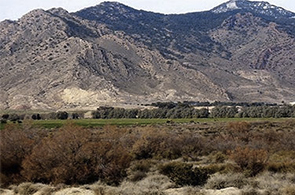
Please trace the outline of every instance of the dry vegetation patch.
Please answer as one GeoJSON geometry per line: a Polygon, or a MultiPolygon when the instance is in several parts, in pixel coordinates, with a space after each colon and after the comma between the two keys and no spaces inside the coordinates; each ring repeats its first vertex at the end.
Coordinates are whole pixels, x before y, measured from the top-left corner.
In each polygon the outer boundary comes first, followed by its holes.
{"type": "Polygon", "coordinates": [[[120,127],[112,126],[106,126],[98,128],[84,128],[72,124],[68,124],[59,129],[47,130],[41,129],[27,125],[8,125],[0,131],[1,139],[1,176],[1,186],[7,188],[0,193],[8,194],[12,192],[16,194],[80,194],[173,194],[219,194],[226,190],[233,191],[243,194],[284,194],[288,195],[294,193],[295,173],[295,150],[294,139],[295,127],[285,123],[257,123],[235,122],[237,123],[216,123],[208,125],[200,124],[174,124],[120,127]],[[75,185],[77,189],[65,189],[75,185]],[[58,183],[65,183],[60,187],[58,183]]]}

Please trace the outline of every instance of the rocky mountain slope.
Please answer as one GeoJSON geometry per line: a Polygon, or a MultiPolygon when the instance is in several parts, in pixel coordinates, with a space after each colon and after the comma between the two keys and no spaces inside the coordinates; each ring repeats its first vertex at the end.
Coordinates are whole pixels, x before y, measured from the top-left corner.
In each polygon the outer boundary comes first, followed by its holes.
{"type": "Polygon", "coordinates": [[[47,10],[34,10],[24,16],[17,21],[1,21],[0,26],[0,109],[70,109],[93,108],[102,105],[114,105],[139,104],[160,101],[183,101],[187,100],[202,101],[264,101],[269,102],[294,101],[295,93],[295,14],[264,2],[252,2],[244,0],[231,0],[209,11],[175,15],[165,15],[134,9],[120,3],[106,2],[71,14],[62,8],[47,10]]]}

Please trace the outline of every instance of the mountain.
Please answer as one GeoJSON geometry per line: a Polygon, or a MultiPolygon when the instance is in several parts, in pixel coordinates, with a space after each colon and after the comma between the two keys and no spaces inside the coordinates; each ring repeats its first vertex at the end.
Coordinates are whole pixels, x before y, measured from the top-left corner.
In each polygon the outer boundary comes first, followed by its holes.
{"type": "Polygon", "coordinates": [[[285,10],[284,8],[278,7],[267,2],[259,1],[236,0],[235,0],[231,0],[227,2],[222,4],[211,10],[214,13],[222,13],[235,10],[240,10],[257,13],[258,14],[264,15],[277,18],[291,18],[295,16],[295,13],[285,10]]]}
{"type": "Polygon", "coordinates": [[[294,101],[295,93],[295,18],[293,13],[265,2],[255,2],[243,0],[232,0],[205,12],[168,15],[138,10],[116,2],[107,2],[72,13],[60,8],[45,10],[33,10],[16,21],[5,20],[0,23],[0,109],[82,109],[95,108],[101,105],[126,106],[162,101],[244,101],[287,102],[294,101]]]}

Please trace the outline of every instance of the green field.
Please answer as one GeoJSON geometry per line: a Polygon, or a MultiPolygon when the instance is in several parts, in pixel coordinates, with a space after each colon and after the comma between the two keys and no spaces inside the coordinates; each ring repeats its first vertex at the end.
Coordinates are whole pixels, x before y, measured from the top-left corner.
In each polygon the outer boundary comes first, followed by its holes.
{"type": "Polygon", "coordinates": [[[168,121],[178,123],[187,123],[192,121],[205,122],[214,121],[211,119],[161,119],[80,119],[78,120],[46,120],[34,121],[34,125],[39,125],[47,128],[58,127],[59,127],[66,123],[71,122],[72,122],[78,125],[86,127],[94,127],[108,125],[126,126],[131,125],[139,125],[160,124],[164,124],[168,122],[168,121]]]}
{"type": "MultiPolygon", "coordinates": [[[[271,122],[278,121],[291,120],[293,119],[283,118],[276,119],[272,118],[217,118],[200,118],[194,119],[188,118],[190,119],[89,119],[67,120],[34,120],[36,121],[30,120],[24,121],[24,123],[30,123],[34,126],[37,126],[45,128],[58,128],[62,126],[67,123],[72,123],[85,127],[96,127],[108,125],[124,126],[133,125],[148,125],[156,124],[179,123],[193,123],[191,122],[200,123],[207,123],[226,122],[230,122],[247,121],[251,122],[268,121],[273,121],[271,122]]],[[[0,124],[0,129],[4,129],[4,124],[0,124]]],[[[8,124],[10,123],[12,122],[8,122],[8,124]]]]}

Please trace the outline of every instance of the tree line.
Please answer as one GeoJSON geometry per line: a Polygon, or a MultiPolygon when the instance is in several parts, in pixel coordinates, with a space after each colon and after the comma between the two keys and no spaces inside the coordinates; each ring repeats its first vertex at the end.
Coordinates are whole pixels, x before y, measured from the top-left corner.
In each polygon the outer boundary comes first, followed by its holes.
{"type": "Polygon", "coordinates": [[[100,107],[95,111],[92,112],[92,117],[95,119],[100,119],[121,118],[147,118],[145,119],[152,118],[208,118],[209,116],[209,110],[205,108],[200,109],[196,109],[190,106],[191,107],[185,106],[177,106],[175,107],[165,107],[154,109],[142,109],[144,110],[134,109],[115,108],[113,107],[100,107]]]}
{"type": "MultiPolygon", "coordinates": [[[[91,113],[93,119],[132,118],[140,118],[144,119],[155,118],[165,118],[169,119],[182,118],[288,118],[295,117],[295,106],[287,105],[278,105],[272,106],[268,105],[250,106],[216,106],[211,109],[208,107],[196,108],[192,105],[185,103],[156,103],[157,108],[151,109],[129,109],[109,107],[100,107],[96,110],[91,113]]],[[[25,119],[41,120],[60,119],[58,120],[75,119],[79,119],[84,118],[84,112],[79,112],[69,113],[65,111],[61,111],[57,112],[53,112],[44,114],[39,114],[37,113],[29,115],[21,114],[3,114],[1,118],[1,123],[6,123],[6,121],[18,122],[21,123],[21,121],[25,119]]]]}
{"type": "Polygon", "coordinates": [[[125,118],[189,118],[286,118],[295,117],[295,106],[286,105],[282,106],[269,106],[265,105],[261,106],[240,107],[236,106],[217,106],[211,109],[207,108],[203,108],[197,109],[190,105],[186,104],[179,104],[175,105],[171,104],[159,104],[157,109],[145,109],[141,110],[137,109],[129,109],[109,107],[100,107],[95,111],[92,112],[92,117],[95,119],[125,118]]]}
{"type": "Polygon", "coordinates": [[[0,115],[0,123],[3,124],[7,123],[7,121],[10,121],[14,123],[21,123],[23,119],[24,121],[25,119],[40,120],[60,120],[73,119],[77,119],[84,118],[84,112],[79,112],[69,113],[65,111],[59,111],[57,112],[43,113],[23,114],[19,114],[15,113],[7,114],[0,115]]]}

